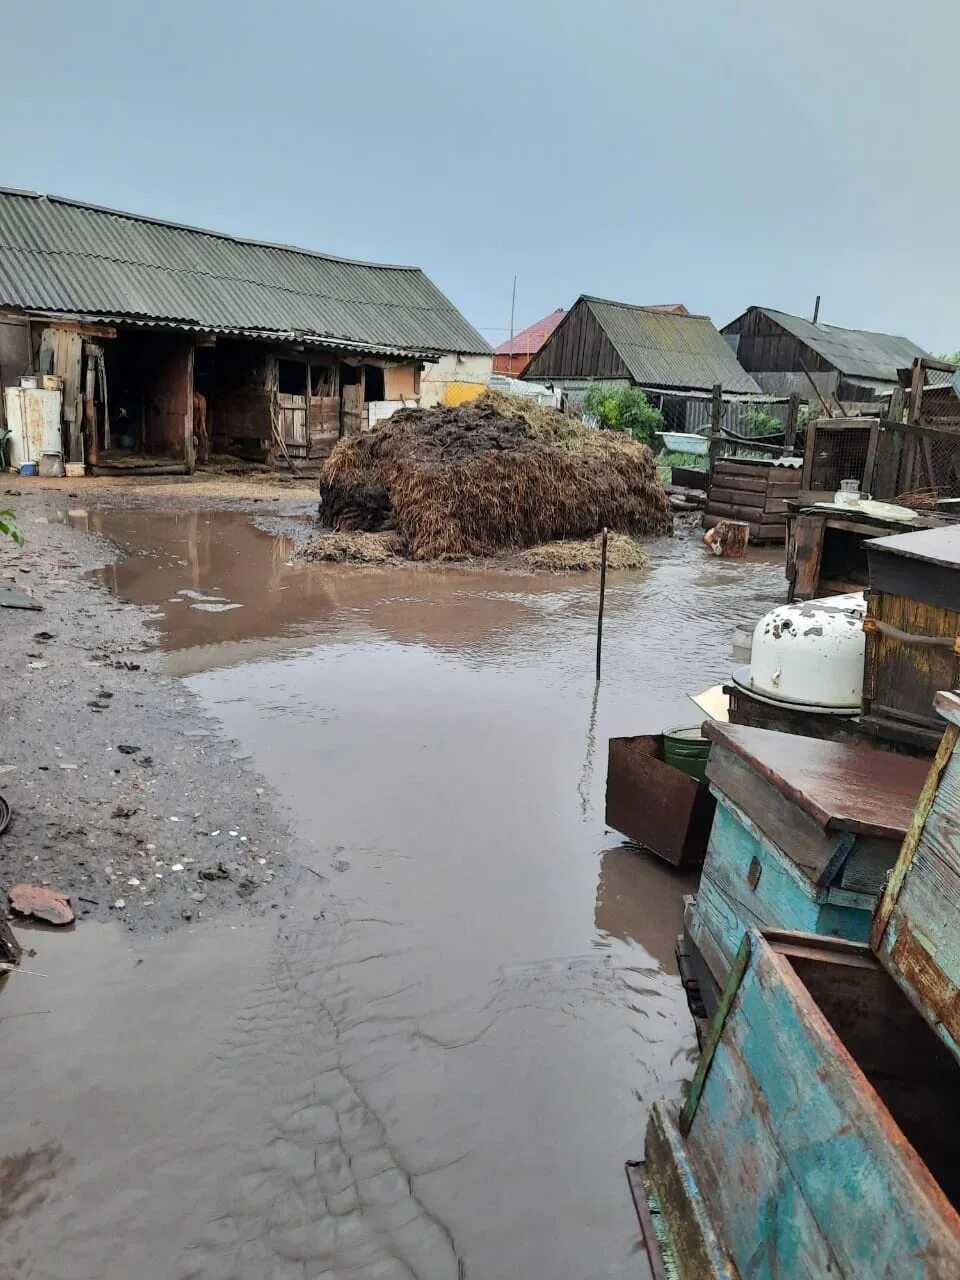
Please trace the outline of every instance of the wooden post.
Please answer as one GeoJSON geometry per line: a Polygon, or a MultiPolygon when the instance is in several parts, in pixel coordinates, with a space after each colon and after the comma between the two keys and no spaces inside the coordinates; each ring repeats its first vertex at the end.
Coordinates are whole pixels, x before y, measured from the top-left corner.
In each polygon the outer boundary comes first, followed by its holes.
{"type": "Polygon", "coordinates": [[[799,362],[802,370],[809,382],[820,402],[825,417],[830,418],[834,416],[832,411],[823,396],[812,375],[801,359],[799,362]]]}
{"type": "Polygon", "coordinates": [[[922,358],[918,357],[913,360],[908,418],[908,423],[915,425],[921,421],[924,378],[924,366],[922,358]]]}
{"type": "Polygon", "coordinates": [[[607,563],[608,537],[608,531],[605,526],[602,531],[599,604],[597,632],[596,665],[596,681],[598,685],[601,678],[602,637],[607,563]]]}
{"type": "Polygon", "coordinates": [[[709,459],[708,472],[712,474],[722,446],[722,439],[721,435],[723,407],[722,398],[722,385],[718,383],[713,386],[712,390],[710,408],[710,422],[708,436],[708,455],[709,459]]]}
{"type": "Polygon", "coordinates": [[[889,420],[895,423],[902,424],[906,402],[907,393],[905,388],[901,386],[896,386],[892,393],[889,414],[889,420]]]}
{"type": "Polygon", "coordinates": [[[93,356],[85,351],[85,375],[83,408],[84,424],[87,440],[87,460],[90,466],[97,466],[99,458],[98,429],[95,401],[96,372],[93,356]]]}
{"type": "Polygon", "coordinates": [[[795,447],[800,405],[800,397],[798,392],[792,392],[789,398],[788,411],[785,432],[784,455],[791,456],[795,447]]]}

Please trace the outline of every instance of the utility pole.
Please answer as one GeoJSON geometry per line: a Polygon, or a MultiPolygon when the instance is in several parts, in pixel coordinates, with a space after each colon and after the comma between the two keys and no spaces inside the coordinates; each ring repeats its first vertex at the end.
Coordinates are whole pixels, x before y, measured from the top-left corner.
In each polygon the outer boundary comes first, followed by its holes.
{"type": "Polygon", "coordinates": [[[508,374],[512,376],[513,345],[515,317],[515,307],[517,287],[517,275],[515,274],[513,280],[511,303],[510,324],[510,349],[508,357],[508,374]]]}

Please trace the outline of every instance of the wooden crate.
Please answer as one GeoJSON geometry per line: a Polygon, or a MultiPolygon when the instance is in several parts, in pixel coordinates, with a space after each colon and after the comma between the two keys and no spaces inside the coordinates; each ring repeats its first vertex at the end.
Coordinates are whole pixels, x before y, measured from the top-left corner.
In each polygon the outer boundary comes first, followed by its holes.
{"type": "Polygon", "coordinates": [[[725,458],[717,461],[711,476],[703,522],[704,529],[712,528],[721,518],[744,521],[749,524],[751,541],[757,543],[785,543],[787,502],[799,493],[801,475],[800,468],[777,465],[773,461],[725,458]]]}
{"type": "Polygon", "coordinates": [[[911,726],[936,736],[941,725],[933,707],[936,691],[960,685],[960,528],[949,526],[873,540],[866,544],[869,571],[862,720],[880,732],[911,726]]]}
{"type": "MultiPolygon", "coordinates": [[[[869,583],[866,545],[869,540],[904,531],[904,523],[884,520],[851,510],[807,508],[788,518],[787,576],[789,581],[788,600],[808,600],[866,590],[869,583]]],[[[929,527],[929,518],[918,516],[907,528],[917,530],[929,527]]]]}
{"type": "Polygon", "coordinates": [[[658,857],[676,867],[698,866],[703,860],[715,804],[707,787],[664,761],[662,734],[610,739],[606,791],[606,823],[658,857]]]}
{"type": "Polygon", "coordinates": [[[717,804],[699,888],[685,915],[685,930],[716,985],[699,993],[708,1012],[713,1012],[745,932],[752,926],[784,928],[866,942],[886,874],[895,863],[928,770],[926,761],[895,757],[868,746],[854,746],[737,725],[710,723],[704,729],[713,742],[707,772],[717,804]]]}
{"type": "Polygon", "coordinates": [[[794,932],[750,929],[735,959],[682,1113],[669,1103],[656,1103],[648,1126],[645,1162],[627,1167],[654,1273],[666,1275],[665,1256],[679,1280],[808,1280],[827,1275],[844,1280],[952,1280],[960,1271],[960,967],[960,696],[941,692],[936,706],[948,725],[875,916],[869,946],[794,932]]]}

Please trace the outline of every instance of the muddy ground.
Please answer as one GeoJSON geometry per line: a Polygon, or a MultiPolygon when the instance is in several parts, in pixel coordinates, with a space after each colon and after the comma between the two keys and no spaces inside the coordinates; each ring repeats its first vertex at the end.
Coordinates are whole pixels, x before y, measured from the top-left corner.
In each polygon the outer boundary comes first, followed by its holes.
{"type": "Polygon", "coordinates": [[[151,649],[147,610],[119,602],[86,574],[116,559],[120,552],[106,539],[67,524],[66,513],[89,508],[188,510],[197,508],[245,510],[255,517],[268,510],[271,526],[297,532],[316,503],[313,488],[257,475],[249,478],[219,477],[182,483],[14,482],[6,484],[2,505],[13,509],[27,541],[21,549],[6,539],[0,547],[0,584],[11,583],[30,595],[41,611],[0,608],[5,672],[0,688],[0,788],[12,807],[12,821],[0,840],[0,889],[24,880],[69,892],[79,918],[118,918],[131,928],[166,928],[185,920],[202,920],[241,902],[253,913],[283,910],[292,860],[292,837],[261,779],[251,771],[245,754],[204,717],[186,686],[163,673],[160,656],[151,649]]]}
{"type": "Polygon", "coordinates": [[[655,1098],[679,1099],[693,1068],[695,1036],[673,956],[684,903],[696,880],[643,855],[604,827],[603,798],[607,738],[695,722],[687,697],[730,671],[730,633],[783,599],[782,567],[774,554],[720,562],[689,537],[651,543],[651,566],[608,580],[602,686],[594,685],[596,578],[421,565],[359,568],[300,561],[278,530],[309,532],[315,494],[273,481],[33,488],[12,496],[30,539],[27,560],[3,570],[35,586],[43,614],[0,616],[3,630],[20,629],[5,689],[17,732],[2,743],[16,825],[0,847],[48,878],[74,874],[53,847],[66,814],[80,827],[61,857],[85,860],[76,877],[100,917],[66,933],[27,933],[37,955],[0,984],[5,1097],[0,1112],[0,1274],[34,1280],[253,1280],[349,1275],[357,1280],[504,1280],[551,1275],[561,1280],[635,1280],[646,1275],[622,1165],[640,1153],[648,1108],[655,1098]],[[163,860],[161,891],[126,885],[163,860]],[[222,859],[231,879],[200,883],[196,869],[222,859]],[[118,804],[140,811],[112,819],[118,804]]]}

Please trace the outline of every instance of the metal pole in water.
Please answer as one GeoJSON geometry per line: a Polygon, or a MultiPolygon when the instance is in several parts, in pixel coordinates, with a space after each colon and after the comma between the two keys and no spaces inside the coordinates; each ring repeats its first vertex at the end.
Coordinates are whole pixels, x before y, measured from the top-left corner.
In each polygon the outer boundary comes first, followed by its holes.
{"type": "Polygon", "coordinates": [[[601,677],[602,636],[606,578],[608,538],[608,531],[605,526],[602,531],[599,605],[597,631],[596,668],[596,681],[599,685],[601,677]]]}

